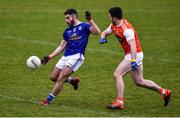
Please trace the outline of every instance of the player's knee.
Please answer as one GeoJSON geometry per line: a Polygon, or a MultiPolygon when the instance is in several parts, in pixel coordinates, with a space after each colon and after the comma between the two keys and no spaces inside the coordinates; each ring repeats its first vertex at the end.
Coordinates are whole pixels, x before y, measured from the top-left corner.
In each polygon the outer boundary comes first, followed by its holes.
{"type": "Polygon", "coordinates": [[[57,80],[57,78],[51,78],[50,77],[51,81],[56,82],[57,80]]]}
{"type": "Polygon", "coordinates": [[[52,75],[50,77],[51,81],[56,82],[57,81],[57,77],[56,77],[52,75]]]}
{"type": "Polygon", "coordinates": [[[141,87],[145,86],[144,85],[144,82],[142,81],[137,81],[135,82],[136,86],[141,87]]]}
{"type": "Polygon", "coordinates": [[[57,81],[61,81],[64,82],[65,80],[65,78],[63,74],[60,74],[58,78],[57,77],[57,81]]]}
{"type": "Polygon", "coordinates": [[[114,72],[114,78],[116,79],[122,77],[122,74],[118,73],[119,72],[114,72]]]}
{"type": "Polygon", "coordinates": [[[115,80],[118,76],[119,75],[115,72],[113,76],[114,76],[115,80]]]}

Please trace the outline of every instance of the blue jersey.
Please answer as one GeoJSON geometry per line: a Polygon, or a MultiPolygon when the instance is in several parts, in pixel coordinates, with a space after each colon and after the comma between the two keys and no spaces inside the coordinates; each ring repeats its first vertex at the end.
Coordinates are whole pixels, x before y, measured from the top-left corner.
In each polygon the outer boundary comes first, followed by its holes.
{"type": "Polygon", "coordinates": [[[64,55],[65,56],[73,55],[79,53],[84,55],[85,51],[87,45],[90,32],[90,29],[91,25],[87,23],[80,22],[78,25],[67,28],[64,32],[63,35],[64,40],[68,42],[67,43],[65,50],[64,55]]]}

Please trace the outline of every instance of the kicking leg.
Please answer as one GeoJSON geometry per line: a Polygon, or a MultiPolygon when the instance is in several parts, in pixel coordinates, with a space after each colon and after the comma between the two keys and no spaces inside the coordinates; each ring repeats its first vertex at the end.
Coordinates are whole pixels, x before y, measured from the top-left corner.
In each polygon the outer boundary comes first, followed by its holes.
{"type": "Polygon", "coordinates": [[[56,67],[54,67],[54,69],[52,71],[50,78],[52,81],[56,82],[58,77],[62,70],[63,69],[60,69],[56,67]]]}
{"type": "Polygon", "coordinates": [[[63,89],[63,84],[65,80],[69,75],[73,73],[72,69],[68,66],[65,66],[65,67],[59,75],[59,76],[53,89],[51,93],[55,96],[57,96],[59,92],[63,89]]]}
{"type": "MultiPolygon", "coordinates": [[[[67,82],[71,84],[74,88],[76,91],[78,88],[78,84],[80,80],[79,81],[79,77],[67,77],[65,81],[63,82],[67,82]]],[[[51,74],[51,77],[50,77],[53,82],[56,82],[58,77],[62,70],[63,69],[60,69],[56,67],[55,66],[51,74]]]]}
{"type": "Polygon", "coordinates": [[[54,87],[49,95],[46,99],[41,102],[41,104],[46,106],[47,105],[55,98],[55,95],[56,97],[63,88],[63,85],[66,78],[73,73],[72,69],[68,66],[65,66],[59,75],[55,84],[54,87]]]}
{"type": "MultiPolygon", "coordinates": [[[[69,63],[69,67],[71,67],[73,71],[73,72],[77,71],[79,67],[83,64],[84,60],[85,59],[81,59],[75,60],[77,59],[71,59],[70,61],[69,59],[68,65],[69,63]]],[[[69,82],[74,88],[76,91],[78,89],[78,85],[80,80],[79,77],[68,77],[65,81],[65,82],[69,82]]]]}

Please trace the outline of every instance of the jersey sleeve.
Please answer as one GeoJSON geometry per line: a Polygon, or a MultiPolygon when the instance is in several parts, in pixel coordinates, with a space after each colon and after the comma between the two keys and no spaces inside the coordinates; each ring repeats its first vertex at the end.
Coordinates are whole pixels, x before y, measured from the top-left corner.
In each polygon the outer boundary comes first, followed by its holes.
{"type": "Polygon", "coordinates": [[[90,33],[90,31],[91,25],[89,23],[85,23],[85,25],[84,25],[86,30],[90,33]]]}
{"type": "Polygon", "coordinates": [[[128,29],[124,30],[123,34],[125,37],[127,41],[129,41],[133,39],[135,39],[134,33],[133,29],[128,29]]]}
{"type": "Polygon", "coordinates": [[[104,31],[105,35],[106,33],[107,35],[112,33],[114,31],[111,29],[111,25],[113,24],[110,24],[108,28],[104,31]]]}
{"type": "Polygon", "coordinates": [[[65,30],[63,34],[63,39],[66,41],[68,41],[68,38],[65,30]]]}

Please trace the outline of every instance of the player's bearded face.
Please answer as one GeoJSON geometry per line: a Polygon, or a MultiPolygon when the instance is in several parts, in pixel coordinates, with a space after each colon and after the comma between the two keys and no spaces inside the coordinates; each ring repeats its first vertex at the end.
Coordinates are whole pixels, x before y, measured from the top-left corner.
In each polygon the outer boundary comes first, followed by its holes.
{"type": "Polygon", "coordinates": [[[72,16],[70,15],[66,15],[65,18],[65,22],[66,22],[68,26],[72,26],[74,24],[74,20],[72,16]]]}

